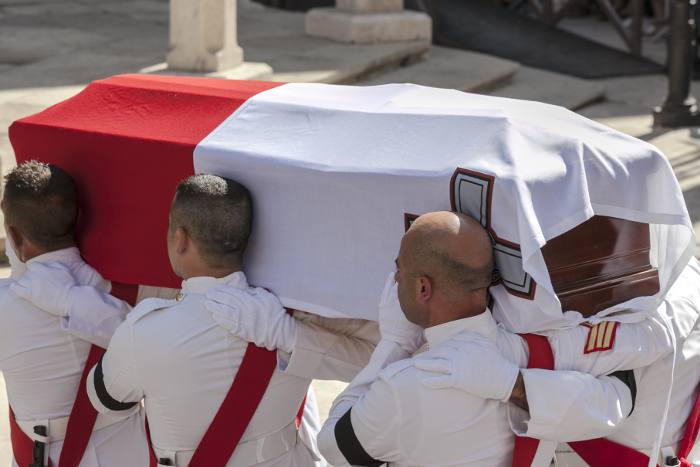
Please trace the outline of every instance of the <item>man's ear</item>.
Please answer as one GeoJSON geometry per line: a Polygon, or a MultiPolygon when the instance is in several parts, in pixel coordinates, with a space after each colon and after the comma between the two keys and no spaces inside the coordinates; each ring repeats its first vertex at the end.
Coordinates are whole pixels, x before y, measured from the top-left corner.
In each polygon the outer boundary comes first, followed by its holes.
{"type": "Polygon", "coordinates": [[[25,261],[23,257],[22,251],[24,244],[24,238],[18,229],[14,226],[6,224],[6,231],[10,238],[15,251],[16,256],[21,260],[19,261],[25,261]]]}
{"type": "Polygon", "coordinates": [[[175,249],[178,254],[183,254],[189,250],[190,246],[191,240],[186,230],[182,227],[177,227],[173,234],[174,243],[175,249]]]}
{"type": "Polygon", "coordinates": [[[429,277],[424,275],[421,275],[416,278],[416,301],[420,304],[424,305],[428,303],[432,297],[433,293],[432,281],[429,277]]]}

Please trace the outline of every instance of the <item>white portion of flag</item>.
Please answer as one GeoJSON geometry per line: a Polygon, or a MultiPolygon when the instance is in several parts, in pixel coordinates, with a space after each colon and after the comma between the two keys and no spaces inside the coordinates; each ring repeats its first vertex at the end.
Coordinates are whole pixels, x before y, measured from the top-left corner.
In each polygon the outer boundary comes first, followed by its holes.
{"type": "MultiPolygon", "coordinates": [[[[489,222],[501,241],[499,267],[510,276],[513,290],[528,291],[530,279],[537,283],[534,300],[519,298],[500,285],[493,288],[496,317],[514,331],[526,332],[572,325],[581,319],[577,312],[562,314],[558,300],[554,294],[540,249],[545,242],[597,214],[656,224],[653,228],[653,262],[659,266],[662,291],[667,289],[693,253],[692,229],[680,189],[666,158],[652,146],[556,106],[410,85],[358,87],[311,84],[288,84],[258,94],[249,100],[197,146],[194,157],[195,172],[220,174],[240,181],[251,189],[255,204],[255,226],[246,266],[251,283],[264,285],[277,293],[286,306],[330,316],[348,316],[374,319],[383,279],[392,268],[404,227],[404,215],[450,209],[451,179],[457,167],[476,172],[457,179],[463,188],[455,196],[457,206],[489,222]],[[491,210],[485,205],[489,187],[491,210]],[[519,252],[509,242],[521,245],[519,252]]],[[[638,306],[654,307],[657,299],[636,301],[638,306]]]]}

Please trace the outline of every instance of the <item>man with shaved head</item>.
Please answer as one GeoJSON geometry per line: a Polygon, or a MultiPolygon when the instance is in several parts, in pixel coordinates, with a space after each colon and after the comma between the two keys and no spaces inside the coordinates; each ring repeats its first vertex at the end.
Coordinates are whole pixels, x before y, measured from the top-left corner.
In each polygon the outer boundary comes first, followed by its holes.
{"type": "MultiPolygon", "coordinates": [[[[578,421],[578,426],[569,428],[567,434],[575,437],[593,426],[615,425],[629,415],[633,407],[633,395],[624,371],[610,377],[606,374],[644,365],[648,361],[597,356],[595,361],[578,358],[586,335],[579,329],[561,331],[549,337],[555,358],[558,371],[526,370],[527,352],[523,339],[498,327],[488,308],[488,288],[492,282],[493,262],[491,239],[483,227],[472,218],[452,212],[432,212],[419,217],[402,238],[393,280],[388,280],[379,310],[382,338],[367,366],[335,401],[319,437],[319,447],[328,461],[335,466],[352,465],[377,466],[386,463],[399,466],[506,466],[512,463],[515,424],[528,417],[521,410],[503,402],[511,401],[527,409],[524,378],[537,386],[538,396],[549,395],[553,407],[570,407],[565,415],[578,421]],[[460,391],[455,391],[454,374],[440,378],[425,372],[441,360],[448,369],[452,361],[458,361],[460,391]],[[412,359],[422,336],[428,350],[412,359]],[[392,323],[390,334],[383,331],[387,322],[392,323]],[[412,322],[399,325],[402,318],[412,322]]],[[[670,346],[662,323],[625,325],[617,334],[622,348],[637,349],[640,342],[660,342],[646,347],[656,357],[670,346]]]]}
{"type": "Polygon", "coordinates": [[[479,314],[487,309],[487,290],[492,281],[493,257],[490,238],[481,225],[468,216],[449,212],[435,212],[426,214],[418,218],[403,238],[396,263],[397,268],[396,277],[400,305],[408,320],[424,328],[479,314]]]}
{"type": "MultiPolygon", "coordinates": [[[[331,465],[377,466],[386,463],[399,466],[506,466],[512,461],[515,425],[529,418],[507,400],[527,409],[526,387],[548,388],[535,394],[548,396],[554,407],[570,407],[560,415],[578,421],[565,434],[577,440],[593,427],[616,427],[633,409],[633,396],[624,372],[615,377],[607,374],[648,364],[670,349],[670,340],[663,324],[656,321],[621,325],[616,335],[616,354],[594,354],[583,359],[580,354],[588,335],[582,326],[547,335],[555,358],[555,371],[527,370],[528,352],[524,339],[499,327],[488,309],[488,289],[493,277],[492,245],[488,234],[478,222],[466,216],[450,212],[433,212],[419,217],[402,238],[395,271],[388,276],[379,306],[380,339],[368,363],[335,401],[318,439],[320,450],[331,465]]],[[[279,369],[291,375],[303,368],[305,377],[320,377],[308,372],[318,370],[324,361],[337,365],[354,354],[348,341],[334,348],[323,348],[315,343],[324,340],[322,330],[314,330],[288,316],[279,304],[274,311],[269,296],[257,295],[260,304],[253,313],[236,304],[235,290],[219,290],[212,312],[234,334],[271,349],[276,348],[289,355],[279,369]],[[308,361],[307,365],[293,363],[301,358],[308,361]]],[[[547,408],[548,421],[556,420],[551,408],[547,408]]],[[[539,402],[532,419],[541,415],[539,402]]]]}
{"type": "Polygon", "coordinates": [[[402,332],[383,337],[366,368],[336,400],[319,438],[319,446],[331,465],[380,465],[386,462],[398,465],[480,465],[506,466],[510,460],[513,438],[508,424],[506,406],[499,401],[473,396],[465,404],[465,395],[456,391],[436,391],[422,384],[425,374],[415,368],[411,357],[424,335],[429,352],[446,344],[456,345],[466,354],[482,360],[485,384],[494,379],[507,379],[512,387],[518,375],[518,367],[500,356],[496,348],[497,327],[487,307],[488,287],[491,283],[493,266],[492,249],[488,234],[475,220],[450,212],[434,212],[419,217],[403,237],[396,262],[395,282],[389,278],[380,307],[380,321],[401,321],[403,312],[410,323],[404,324],[402,332]]]}

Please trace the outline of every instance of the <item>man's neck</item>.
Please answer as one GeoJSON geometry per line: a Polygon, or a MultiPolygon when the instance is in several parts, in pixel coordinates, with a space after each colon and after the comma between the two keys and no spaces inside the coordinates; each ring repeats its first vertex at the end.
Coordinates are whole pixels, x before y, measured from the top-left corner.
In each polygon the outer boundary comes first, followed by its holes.
{"type": "Polygon", "coordinates": [[[472,317],[478,316],[486,311],[487,305],[483,297],[477,296],[468,296],[458,300],[446,300],[443,298],[437,298],[429,315],[429,327],[435,326],[446,323],[472,317]]]}
{"type": "Polygon", "coordinates": [[[447,299],[442,296],[437,296],[433,304],[433,308],[429,314],[429,327],[435,326],[450,322],[482,315],[487,309],[487,301],[486,294],[479,289],[457,299],[447,299]]]}
{"type": "Polygon", "coordinates": [[[29,246],[29,244],[25,249],[23,253],[23,261],[26,262],[32,259],[42,255],[54,252],[77,246],[74,242],[70,242],[63,245],[57,246],[50,248],[46,248],[38,247],[33,245],[29,246]]]}
{"type": "Polygon", "coordinates": [[[185,280],[197,277],[207,277],[222,278],[227,276],[236,272],[242,271],[242,267],[235,267],[221,268],[211,267],[204,265],[195,265],[197,266],[192,266],[181,272],[181,278],[185,280]]]}
{"type": "Polygon", "coordinates": [[[442,313],[435,317],[430,323],[429,327],[437,326],[443,324],[464,319],[473,317],[478,316],[482,314],[487,310],[485,308],[478,310],[466,310],[442,313]]]}

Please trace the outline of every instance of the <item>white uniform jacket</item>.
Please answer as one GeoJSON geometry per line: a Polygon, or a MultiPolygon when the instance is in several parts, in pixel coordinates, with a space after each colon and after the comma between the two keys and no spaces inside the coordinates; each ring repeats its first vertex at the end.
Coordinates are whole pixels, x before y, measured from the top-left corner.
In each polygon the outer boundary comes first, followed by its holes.
{"type": "MultiPolygon", "coordinates": [[[[372,465],[371,460],[376,459],[398,466],[509,466],[514,438],[508,423],[506,405],[498,401],[473,397],[458,390],[431,390],[420,382],[430,375],[415,368],[412,361],[398,345],[388,341],[380,341],[369,364],[337,399],[319,436],[319,446],[326,459],[334,466],[349,465],[345,455],[351,452],[350,461],[360,465],[372,465]],[[380,371],[386,363],[392,363],[380,371]]],[[[481,315],[452,322],[425,330],[425,337],[429,348],[433,349],[467,331],[478,333],[493,341],[498,339],[498,328],[489,311],[481,315]]]]}
{"type": "Polygon", "coordinates": [[[309,379],[351,381],[367,364],[380,338],[377,322],[357,319],[335,318],[327,318],[302,312],[295,311],[294,316],[297,320],[293,352],[289,354],[278,350],[278,362],[280,369],[289,374],[309,379]]]}
{"type": "MultiPolygon", "coordinates": [[[[102,379],[93,368],[88,380],[88,394],[99,412],[123,416],[138,408],[138,402],[143,399],[156,457],[169,459],[177,466],[187,466],[193,453],[220,407],[241,363],[248,344],[217,325],[205,307],[205,294],[211,288],[222,285],[243,288],[248,286],[245,276],[241,271],[222,278],[196,277],[184,281],[179,300],[147,299],[140,303],[117,330],[101,363],[102,379]],[[99,393],[95,386],[104,388],[99,393]]],[[[315,465],[315,457],[305,445],[297,440],[295,417],[310,384],[309,380],[275,371],[268,388],[259,406],[228,465],[238,467],[251,465],[305,467],[315,465]]]]}
{"type": "MultiPolygon", "coordinates": [[[[63,442],[65,422],[72,408],[91,343],[83,339],[84,334],[94,335],[94,329],[86,330],[80,320],[56,316],[43,311],[13,293],[9,287],[13,279],[4,281],[0,287],[0,368],[4,375],[9,403],[20,425],[29,436],[33,425],[49,425],[49,437],[54,439],[50,444],[50,458],[55,466],[58,461],[63,442]]],[[[148,453],[143,421],[138,414],[125,420],[102,416],[98,418],[96,426],[101,427],[93,432],[80,467],[139,465],[148,465],[148,453]]],[[[98,273],[84,262],[76,248],[69,248],[38,256],[29,262],[58,261],[70,269],[78,284],[96,287],[107,292],[111,286],[98,273]]],[[[122,319],[129,307],[124,307],[122,319]]]]}
{"type": "MultiPolygon", "coordinates": [[[[676,340],[675,357],[672,348],[646,367],[635,370],[637,393],[635,408],[630,416],[609,427],[599,426],[597,430],[589,430],[588,437],[606,437],[621,444],[649,453],[658,434],[667,395],[667,389],[673,366],[673,385],[668,413],[661,446],[675,450],[683,435],[685,425],[695,400],[700,379],[700,266],[696,260],[692,259],[672,287],[658,311],[668,315],[676,340]]],[[[548,391],[544,383],[528,388],[528,397],[531,401],[530,407],[533,421],[527,434],[531,436],[560,440],[566,440],[576,419],[565,414],[554,419],[546,416],[548,391]],[[533,412],[533,401],[542,408],[533,412]]],[[[565,446],[561,446],[562,453],[556,456],[563,466],[577,466],[586,465],[574,454],[565,454],[570,450],[565,446]]],[[[696,448],[688,460],[700,466],[700,454],[696,448]]],[[[608,352],[613,356],[618,352],[617,345],[608,352]]]]}
{"type": "MultiPolygon", "coordinates": [[[[508,412],[512,406],[495,401],[486,401],[457,390],[432,390],[420,383],[430,375],[414,368],[411,359],[396,361],[408,357],[396,348],[387,350],[388,343],[382,341],[373,355],[370,364],[336,400],[319,438],[322,452],[333,465],[346,465],[346,458],[339,452],[338,443],[353,444],[353,440],[337,440],[336,422],[352,407],[349,418],[356,440],[367,456],[400,465],[460,465],[509,465],[513,441],[508,412]],[[370,367],[375,367],[375,371],[391,362],[374,381],[370,367]]],[[[633,403],[630,389],[621,379],[604,375],[617,371],[647,365],[671,349],[668,331],[658,319],[651,319],[640,323],[620,325],[616,335],[616,353],[599,352],[584,354],[589,335],[589,327],[579,327],[552,333],[548,336],[555,358],[557,371],[524,370],[526,386],[548,383],[551,389],[547,394],[551,409],[538,408],[544,417],[578,419],[581,426],[568,429],[572,436],[606,424],[619,424],[632,411],[633,403]]],[[[489,311],[481,315],[426,329],[427,355],[439,345],[464,331],[477,332],[493,340],[504,354],[522,368],[527,364],[528,350],[522,338],[499,327],[489,311]]],[[[527,415],[516,412],[509,415],[515,428],[528,424],[527,415]]]]}

